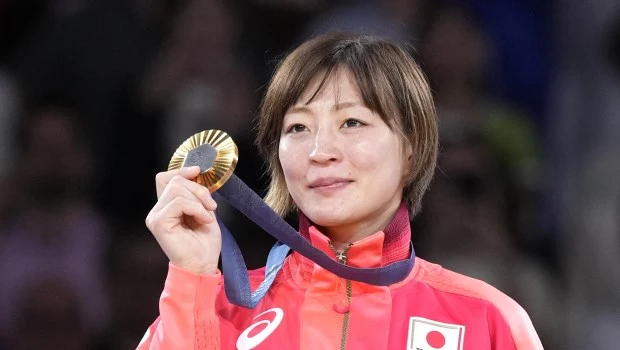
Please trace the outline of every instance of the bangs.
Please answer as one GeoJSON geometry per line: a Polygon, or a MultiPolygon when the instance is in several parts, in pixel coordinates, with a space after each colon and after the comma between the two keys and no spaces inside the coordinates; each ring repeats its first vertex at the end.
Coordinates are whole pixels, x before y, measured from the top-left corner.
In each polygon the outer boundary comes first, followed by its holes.
{"type": "MultiPolygon", "coordinates": [[[[384,71],[389,66],[374,54],[378,51],[367,48],[371,42],[362,43],[357,39],[346,40],[331,50],[328,56],[321,56],[314,51],[321,51],[319,47],[307,48],[308,52],[291,58],[290,65],[299,68],[288,74],[290,78],[285,80],[283,84],[274,87],[281,91],[274,91],[275,95],[286,96],[279,116],[274,115],[273,126],[280,131],[282,120],[287,110],[295,104],[301,102],[306,105],[311,103],[324,89],[327,83],[340,72],[349,71],[354,78],[354,82],[358,89],[363,104],[373,112],[378,114],[385,123],[392,129],[399,123],[395,115],[399,112],[395,102],[396,97],[390,84],[388,72],[384,71]],[[299,101],[301,97],[316,79],[320,79],[315,89],[310,95],[307,101],[299,101]]],[[[337,88],[336,91],[336,101],[340,100],[337,88]]],[[[281,67],[280,73],[284,73],[285,67],[281,67]]]]}

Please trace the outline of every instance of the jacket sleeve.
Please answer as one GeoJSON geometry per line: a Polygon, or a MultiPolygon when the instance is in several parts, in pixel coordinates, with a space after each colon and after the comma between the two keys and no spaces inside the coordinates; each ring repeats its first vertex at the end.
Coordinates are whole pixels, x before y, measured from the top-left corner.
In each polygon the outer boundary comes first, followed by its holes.
{"type": "Polygon", "coordinates": [[[150,327],[139,344],[136,350],[161,350],[184,349],[220,350],[220,340],[219,321],[215,311],[216,298],[221,289],[219,284],[221,277],[220,273],[213,275],[198,275],[181,269],[169,263],[169,269],[163,292],[161,296],[159,305],[160,315],[150,327]]]}

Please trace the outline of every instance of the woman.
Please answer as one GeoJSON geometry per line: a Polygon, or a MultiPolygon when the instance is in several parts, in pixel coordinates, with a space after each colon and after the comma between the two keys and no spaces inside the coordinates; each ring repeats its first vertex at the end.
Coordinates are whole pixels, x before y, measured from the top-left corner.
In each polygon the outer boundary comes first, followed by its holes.
{"type": "MultiPolygon", "coordinates": [[[[392,43],[374,38],[343,34],[319,36],[303,44],[281,62],[268,88],[260,110],[257,146],[270,164],[272,180],[265,201],[281,216],[297,208],[300,218],[300,233],[316,247],[346,265],[366,268],[377,267],[408,258],[411,253],[409,219],[419,211],[422,197],[432,178],[438,151],[437,121],[430,90],[422,72],[406,52],[392,43]]],[[[254,310],[230,305],[223,290],[217,265],[221,247],[220,230],[213,213],[216,207],[207,190],[192,181],[198,174],[199,168],[185,168],[158,174],[156,181],[159,200],[147,217],[147,225],[170,260],[168,275],[160,303],[160,316],[147,332],[137,349],[417,349],[543,349],[526,313],[511,299],[487,284],[449,271],[418,258],[410,275],[399,283],[383,287],[342,279],[295,252],[289,256],[268,293],[254,310]]],[[[254,285],[260,283],[263,273],[251,273],[254,285]]]]}

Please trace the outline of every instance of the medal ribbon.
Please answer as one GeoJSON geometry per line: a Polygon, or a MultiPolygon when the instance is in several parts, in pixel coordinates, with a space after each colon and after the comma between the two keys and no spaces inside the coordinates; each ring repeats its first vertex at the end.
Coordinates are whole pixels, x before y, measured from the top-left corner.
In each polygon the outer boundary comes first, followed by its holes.
{"type": "Polygon", "coordinates": [[[227,182],[212,195],[217,200],[224,199],[234,207],[268,233],[278,240],[269,253],[265,270],[265,279],[255,291],[251,291],[247,269],[242,254],[232,235],[222,221],[218,221],[222,234],[222,265],[224,272],[224,284],[226,295],[231,303],[248,308],[254,308],[266,293],[280,270],[288,253],[292,249],[329,271],[342,278],[380,286],[385,286],[402,281],[408,276],[414,266],[415,254],[412,248],[410,258],[377,268],[358,268],[347,266],[336,261],[322,251],[315,247],[269,207],[262,199],[241,180],[233,174],[227,182]]]}

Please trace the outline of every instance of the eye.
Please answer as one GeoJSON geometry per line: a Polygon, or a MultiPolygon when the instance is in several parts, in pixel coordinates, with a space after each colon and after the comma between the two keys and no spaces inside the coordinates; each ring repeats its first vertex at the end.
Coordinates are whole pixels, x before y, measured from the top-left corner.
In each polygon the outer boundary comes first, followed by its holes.
{"type": "Polygon", "coordinates": [[[348,128],[350,128],[362,126],[366,125],[366,124],[356,119],[348,119],[343,123],[343,127],[348,128]]]}
{"type": "Polygon", "coordinates": [[[305,131],[307,129],[304,125],[300,124],[293,124],[287,129],[287,133],[297,133],[305,131]]]}

